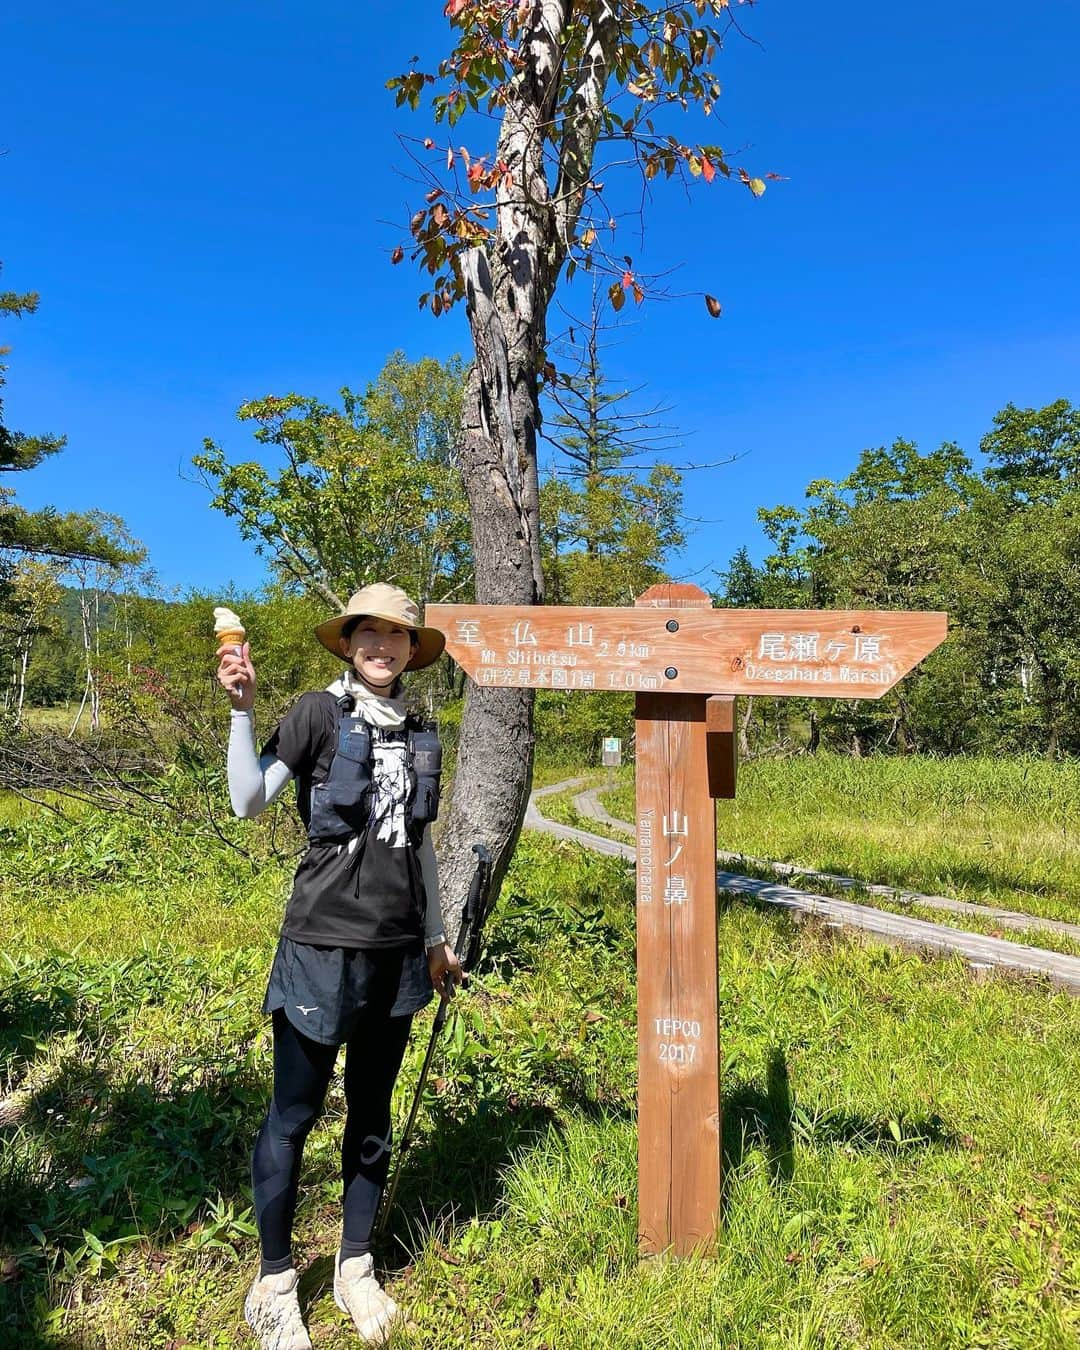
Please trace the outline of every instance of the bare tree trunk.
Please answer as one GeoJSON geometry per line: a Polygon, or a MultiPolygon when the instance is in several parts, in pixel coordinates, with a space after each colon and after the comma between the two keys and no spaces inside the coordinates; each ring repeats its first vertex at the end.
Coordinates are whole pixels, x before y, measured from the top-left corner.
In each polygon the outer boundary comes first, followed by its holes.
{"type": "MultiPolygon", "coordinates": [[[[469,309],[478,355],[466,389],[460,461],[470,508],[477,603],[523,604],[539,603],[543,595],[538,526],[538,489],[535,452],[536,419],[535,364],[520,359],[521,334],[513,367],[507,355],[513,349],[493,300],[493,281],[485,256],[478,251],[470,255],[469,309]]],[[[454,785],[447,822],[440,839],[440,874],[449,933],[455,932],[475,865],[472,844],[483,842],[493,858],[493,886],[500,886],[519,834],[531,786],[534,740],[532,722],[533,690],[481,688],[468,681],[454,785]]]]}
{"type": "Polygon", "coordinates": [[[909,730],[910,711],[904,699],[899,697],[896,718],[896,741],[898,751],[904,755],[910,754],[913,749],[917,749],[914,739],[909,730]]]}
{"type": "Polygon", "coordinates": [[[28,637],[22,649],[18,678],[18,690],[14,721],[15,728],[21,727],[21,721],[25,700],[28,664],[31,650],[31,641],[28,637]]]}
{"type": "Polygon", "coordinates": [[[79,601],[85,663],[85,678],[83,696],[69,733],[69,738],[74,736],[89,699],[91,712],[91,730],[97,730],[97,691],[93,671],[93,640],[91,630],[91,611],[84,587],[80,594],[79,601]]]}
{"type": "MultiPolygon", "coordinates": [[[[465,393],[459,456],[470,510],[477,603],[529,605],[543,601],[536,443],[539,424],[538,374],[545,358],[547,310],[587,191],[607,80],[619,32],[615,14],[604,0],[593,19],[579,69],[573,72],[554,188],[548,181],[544,147],[559,105],[563,32],[569,19],[569,0],[537,0],[520,47],[523,65],[508,85],[495,159],[509,168],[497,188],[496,229],[489,245],[462,253],[460,265],[476,358],[465,393]]],[[[531,690],[480,688],[468,684],[457,769],[447,822],[440,841],[440,866],[448,931],[455,933],[473,869],[472,844],[483,841],[492,853],[494,888],[501,884],[524,818],[532,778],[534,694],[531,690]]]]}
{"type": "Polygon", "coordinates": [[[69,739],[74,736],[85,708],[90,691],[90,683],[91,677],[88,670],[86,677],[83,694],[74,720],[68,734],[69,739]]]}
{"type": "MultiPolygon", "coordinates": [[[[100,699],[98,685],[92,669],[88,665],[88,673],[91,685],[91,730],[96,733],[100,728],[100,699]]],[[[95,585],[94,596],[94,631],[93,648],[95,657],[100,657],[100,592],[95,585]]],[[[88,649],[88,663],[89,661],[89,647],[88,649]]]]}
{"type": "Polygon", "coordinates": [[[744,701],[742,716],[739,729],[739,756],[745,760],[750,754],[749,741],[749,729],[752,717],[754,697],[749,695],[744,701]]]}

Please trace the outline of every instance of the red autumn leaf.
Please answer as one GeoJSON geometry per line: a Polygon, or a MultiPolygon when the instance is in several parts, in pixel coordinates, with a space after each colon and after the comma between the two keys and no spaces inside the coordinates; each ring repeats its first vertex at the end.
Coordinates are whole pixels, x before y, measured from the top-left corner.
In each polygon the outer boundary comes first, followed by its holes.
{"type": "Polygon", "coordinates": [[[448,0],[443,13],[452,20],[467,6],[468,0],[448,0]]]}
{"type": "Polygon", "coordinates": [[[702,156],[701,163],[702,175],[707,183],[711,183],[715,177],[716,171],[712,161],[706,156],[702,156]]]}
{"type": "Polygon", "coordinates": [[[624,289],[628,289],[634,285],[634,274],[630,271],[624,271],[621,280],[621,284],[624,289]]]}
{"type": "Polygon", "coordinates": [[[391,262],[396,265],[402,261],[404,254],[403,247],[399,244],[394,249],[391,255],[391,262]]]}
{"type": "Polygon", "coordinates": [[[716,318],[720,317],[722,310],[720,302],[713,296],[707,294],[704,296],[707,309],[711,317],[716,318]]]}

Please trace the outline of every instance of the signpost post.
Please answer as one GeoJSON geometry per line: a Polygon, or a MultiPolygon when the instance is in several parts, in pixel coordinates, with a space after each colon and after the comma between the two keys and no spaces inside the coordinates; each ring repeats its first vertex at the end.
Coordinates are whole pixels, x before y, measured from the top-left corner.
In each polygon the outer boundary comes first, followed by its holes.
{"type": "Polygon", "coordinates": [[[636,694],[636,771],[639,1129],[639,1245],[643,1256],[709,1250],[718,1229],[721,1173],[715,798],[736,795],[735,695],[879,698],[946,637],[946,614],[937,612],[770,610],[714,610],[706,593],[695,586],[672,583],[651,587],[632,608],[536,607],[431,605],[425,620],[447,634],[447,651],[482,686],[625,691],[636,694]]]}

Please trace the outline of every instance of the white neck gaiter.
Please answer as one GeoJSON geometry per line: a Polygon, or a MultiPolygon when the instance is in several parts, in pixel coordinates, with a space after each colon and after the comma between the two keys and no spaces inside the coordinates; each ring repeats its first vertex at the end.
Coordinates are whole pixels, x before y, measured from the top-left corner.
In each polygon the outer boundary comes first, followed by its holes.
{"type": "Polygon", "coordinates": [[[387,698],[370,690],[351,670],[347,670],[341,679],[335,680],[327,690],[338,698],[345,693],[353,698],[356,715],[361,716],[372,725],[381,729],[394,729],[402,726],[407,718],[403,700],[387,698]]]}

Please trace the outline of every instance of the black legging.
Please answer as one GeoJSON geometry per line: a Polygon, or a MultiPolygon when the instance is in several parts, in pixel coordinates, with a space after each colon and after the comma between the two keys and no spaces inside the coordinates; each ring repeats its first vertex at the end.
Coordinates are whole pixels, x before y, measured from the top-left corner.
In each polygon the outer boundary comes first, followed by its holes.
{"type": "MultiPolygon", "coordinates": [[[[304,1142],[321,1111],[339,1047],[318,1043],[300,1034],[280,1009],[273,1014],[274,1084],[272,1101],[254,1148],[252,1171],[256,1215],[265,1274],[291,1265],[291,1235],[304,1142]]],[[[363,1014],[346,1044],[344,1079],[347,1114],[342,1146],[343,1214],[342,1256],[356,1256],[370,1250],[372,1230],[389,1166],[391,1096],[409,1036],[412,1018],[363,1014]]]]}

